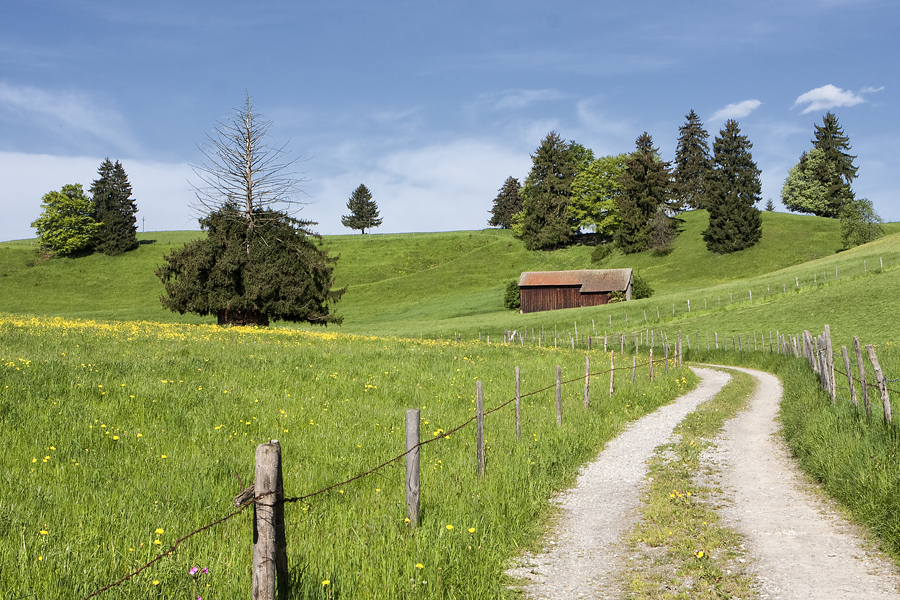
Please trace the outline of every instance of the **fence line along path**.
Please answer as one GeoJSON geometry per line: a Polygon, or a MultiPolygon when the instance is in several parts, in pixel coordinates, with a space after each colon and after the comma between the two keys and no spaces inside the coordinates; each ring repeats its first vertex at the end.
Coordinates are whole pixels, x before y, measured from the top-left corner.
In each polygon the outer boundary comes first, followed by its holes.
{"type": "Polygon", "coordinates": [[[730,379],[729,375],[708,369],[696,368],[695,372],[702,378],[700,386],[669,404],[631,424],[622,434],[610,441],[596,460],[583,468],[575,487],[555,498],[563,513],[556,527],[548,536],[548,547],[543,554],[522,556],[508,574],[529,581],[523,588],[527,597],[537,599],[618,598],[623,594],[616,587],[615,575],[620,567],[617,554],[622,536],[631,529],[636,521],[642,491],[646,483],[647,463],[656,447],[669,441],[675,426],[701,403],[715,396],[730,379]]]}

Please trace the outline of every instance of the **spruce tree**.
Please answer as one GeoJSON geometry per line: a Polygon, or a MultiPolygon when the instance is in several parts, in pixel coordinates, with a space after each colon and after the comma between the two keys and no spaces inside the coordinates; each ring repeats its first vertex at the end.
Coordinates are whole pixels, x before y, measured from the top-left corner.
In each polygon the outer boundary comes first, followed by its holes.
{"type": "Polygon", "coordinates": [[[510,175],[504,183],[494,201],[493,209],[490,212],[492,216],[488,223],[491,227],[500,227],[504,229],[511,229],[513,222],[513,218],[521,209],[522,205],[519,193],[521,186],[518,180],[510,175]]]}
{"type": "Polygon", "coordinates": [[[693,109],[686,116],[686,122],[679,130],[679,135],[673,167],[674,185],[674,194],[682,205],[692,209],[705,208],[705,194],[707,182],[712,173],[712,162],[707,141],[709,136],[698,116],[693,109]]]}
{"type": "Polygon", "coordinates": [[[546,249],[560,246],[570,241],[575,233],[575,227],[568,211],[568,205],[571,192],[571,184],[575,176],[576,166],[572,160],[569,151],[569,146],[555,131],[551,131],[532,156],[533,166],[520,193],[522,197],[522,209],[518,214],[513,228],[517,237],[522,238],[528,250],[546,249]]]}
{"type": "Polygon", "coordinates": [[[750,151],[752,145],[746,136],[742,135],[736,121],[728,120],[713,143],[715,167],[709,198],[709,224],[703,235],[708,249],[714,253],[724,254],[742,250],[755,244],[761,238],[761,215],[755,204],[761,200],[760,172],[752,158],[750,151]]]}
{"type": "Polygon", "coordinates": [[[829,111],[823,119],[823,126],[815,125],[815,138],[812,142],[815,148],[821,150],[823,161],[813,172],[813,176],[825,187],[827,210],[822,216],[839,217],[844,204],[852,203],[855,197],[851,185],[857,174],[857,167],[852,164],[856,156],[848,153],[851,147],[848,138],[839,124],[836,116],[829,111]]]}
{"type": "Polygon", "coordinates": [[[636,139],[636,150],[626,158],[624,171],[620,177],[621,193],[617,198],[620,225],[616,239],[619,248],[626,254],[646,250],[650,247],[653,229],[652,220],[661,207],[665,207],[671,190],[671,177],[668,163],[660,160],[658,150],[654,148],[651,136],[646,131],[636,139]]]}
{"type": "Polygon", "coordinates": [[[379,217],[379,211],[370,191],[364,184],[360,184],[352,193],[347,203],[347,207],[351,214],[341,217],[342,224],[346,227],[360,230],[363,235],[365,230],[380,226],[382,223],[383,219],[379,217]]]}
{"type": "Polygon", "coordinates": [[[132,189],[124,169],[119,161],[113,163],[107,157],[98,169],[99,178],[93,182],[89,190],[92,195],[95,219],[100,225],[94,243],[94,249],[108,255],[118,255],[138,247],[136,219],[137,206],[131,197],[132,189]]]}

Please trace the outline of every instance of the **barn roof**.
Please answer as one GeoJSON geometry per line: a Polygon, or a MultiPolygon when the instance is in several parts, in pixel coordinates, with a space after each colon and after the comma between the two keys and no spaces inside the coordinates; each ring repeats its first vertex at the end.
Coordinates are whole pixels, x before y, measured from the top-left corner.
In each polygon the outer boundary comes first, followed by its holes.
{"type": "Polygon", "coordinates": [[[519,287],[546,287],[581,286],[581,293],[620,291],[626,291],[632,278],[632,268],[620,269],[583,270],[559,271],[523,272],[519,281],[519,287]]]}

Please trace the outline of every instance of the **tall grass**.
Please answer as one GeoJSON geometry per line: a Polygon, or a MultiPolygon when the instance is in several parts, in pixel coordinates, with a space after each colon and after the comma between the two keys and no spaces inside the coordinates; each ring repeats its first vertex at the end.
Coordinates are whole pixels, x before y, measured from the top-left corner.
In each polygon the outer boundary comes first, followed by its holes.
{"type": "MultiPolygon", "coordinates": [[[[406,523],[403,461],[356,482],[286,507],[288,546],[294,598],[353,597],[508,598],[503,567],[520,548],[534,544],[553,508],[547,501],[553,492],[572,482],[579,467],[630,421],[673,399],[696,382],[691,372],[670,366],[668,378],[659,367],[651,385],[644,369],[632,385],[629,369],[617,377],[617,395],[610,401],[606,376],[594,378],[591,408],[583,409],[584,352],[477,343],[453,344],[283,330],[253,330],[130,322],[107,323],[3,316],[0,320],[0,426],[5,444],[0,466],[0,590],[40,597],[81,598],[129,573],[171,547],[175,540],[229,513],[233,496],[252,481],[254,449],[259,443],[279,438],[284,452],[285,490],[289,497],[303,496],[347,479],[403,452],[406,408],[421,408],[423,438],[432,439],[473,416],[475,379],[483,380],[487,410],[513,397],[515,364],[521,367],[523,391],[550,389],[523,399],[522,441],[516,442],[512,405],[486,418],[487,476],[477,478],[472,427],[422,447],[422,522],[414,531],[406,523]],[[564,388],[563,426],[556,426],[555,365],[563,365],[563,380],[578,379],[564,388]]],[[[188,571],[194,566],[210,569],[199,581],[205,598],[238,598],[249,591],[251,552],[250,512],[246,512],[189,539],[172,555],[101,597],[113,598],[187,598],[194,582],[188,571]]],[[[608,355],[594,352],[594,372],[608,369],[608,355]]]]}

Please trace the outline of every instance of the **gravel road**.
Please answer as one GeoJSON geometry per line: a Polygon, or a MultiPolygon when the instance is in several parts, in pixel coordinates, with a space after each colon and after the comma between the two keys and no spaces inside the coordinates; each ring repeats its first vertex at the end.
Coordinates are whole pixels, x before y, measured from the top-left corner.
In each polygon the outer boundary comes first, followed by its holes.
{"type": "MultiPolygon", "coordinates": [[[[761,599],[813,599],[830,600],[883,598],[900,599],[900,581],[891,562],[866,544],[856,528],[847,522],[798,470],[777,433],[776,417],[781,396],[781,383],[773,375],[741,368],[760,382],[746,411],[728,422],[713,448],[703,455],[723,491],[721,514],[727,523],[746,538],[747,559],[761,599]]],[[[707,368],[693,368],[702,380],[698,388],[632,424],[624,433],[608,443],[596,460],[583,468],[575,487],[554,499],[563,511],[553,530],[547,533],[546,553],[523,556],[508,573],[528,581],[522,588],[527,598],[552,600],[584,598],[610,599],[623,597],[617,575],[623,567],[621,539],[635,524],[646,479],[647,462],[657,446],[668,442],[676,425],[702,402],[715,396],[731,377],[727,374],[707,368]]]]}
{"type": "Polygon", "coordinates": [[[574,487],[553,500],[561,506],[562,514],[555,529],[547,534],[548,552],[536,555],[524,555],[516,567],[508,571],[512,576],[531,580],[523,589],[527,597],[538,599],[621,598],[616,576],[622,564],[619,558],[620,539],[636,523],[641,494],[646,483],[647,462],[656,448],[670,439],[674,427],[701,403],[715,396],[730,379],[729,375],[709,369],[696,368],[695,372],[703,379],[698,387],[684,396],[631,424],[622,434],[610,441],[595,461],[583,468],[574,487]]]}

